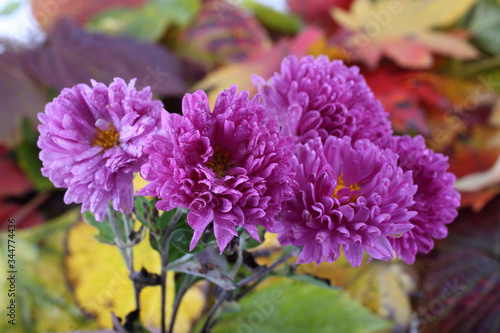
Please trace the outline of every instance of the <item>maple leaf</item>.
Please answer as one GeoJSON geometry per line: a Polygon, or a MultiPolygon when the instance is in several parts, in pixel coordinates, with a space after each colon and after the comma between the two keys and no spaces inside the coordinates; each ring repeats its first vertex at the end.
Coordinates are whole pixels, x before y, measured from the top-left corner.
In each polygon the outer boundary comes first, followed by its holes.
{"type": "Polygon", "coordinates": [[[305,21],[312,24],[316,24],[328,31],[337,27],[331,16],[329,15],[329,11],[333,8],[339,8],[347,10],[352,2],[352,0],[314,0],[310,1],[296,0],[287,0],[287,3],[293,13],[295,13],[303,17],[305,21]]]}
{"type": "Polygon", "coordinates": [[[374,69],[384,55],[395,61],[399,66],[409,68],[429,68],[433,63],[433,53],[460,59],[472,59],[479,56],[479,52],[461,37],[449,33],[433,31],[433,28],[443,28],[455,22],[467,12],[478,0],[423,0],[419,1],[405,0],[400,1],[384,0],[374,2],[367,0],[356,0],[351,6],[350,12],[340,9],[333,9],[331,14],[335,21],[353,34],[344,40],[344,45],[364,61],[370,67],[374,69]]]}

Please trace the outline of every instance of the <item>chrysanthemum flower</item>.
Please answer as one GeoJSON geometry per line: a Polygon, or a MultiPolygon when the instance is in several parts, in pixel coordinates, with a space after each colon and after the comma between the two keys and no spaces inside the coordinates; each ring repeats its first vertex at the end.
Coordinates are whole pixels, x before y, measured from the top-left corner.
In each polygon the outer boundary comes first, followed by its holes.
{"type": "Polygon", "coordinates": [[[143,147],[148,136],[157,131],[163,107],[161,101],[152,101],[152,94],[149,87],[139,91],[134,88],[135,79],[127,85],[123,79],[115,78],[114,82],[107,86],[92,80],[92,88],[84,84],[79,84],[71,88],[64,89],[58,97],[46,105],[45,113],[39,113],[38,117],[42,124],[37,127],[40,133],[38,145],[41,150],[40,157],[43,163],[42,174],[50,179],[56,187],[67,188],[64,198],[65,203],[82,203],[82,212],[89,210],[94,213],[100,222],[104,219],[109,201],[112,200],[113,208],[123,213],[130,213],[133,207],[133,173],[139,171],[146,158],[143,154],[143,147]]]}
{"type": "Polygon", "coordinates": [[[397,166],[398,155],[387,149],[383,150],[366,139],[357,140],[352,146],[350,137],[337,138],[330,135],[323,145],[320,139],[311,140],[305,144],[298,144],[294,162],[295,179],[292,186],[295,195],[293,199],[284,203],[282,212],[276,219],[273,230],[277,233],[280,244],[284,246],[291,244],[304,247],[296,263],[309,263],[313,261],[319,265],[322,261],[333,262],[339,257],[341,245],[346,258],[354,266],[360,266],[364,250],[373,258],[387,260],[393,258],[393,249],[388,239],[389,236],[406,232],[413,227],[409,221],[416,213],[408,209],[414,204],[412,197],[416,190],[412,180],[411,172],[405,172],[397,166]]]}
{"type": "Polygon", "coordinates": [[[376,100],[371,90],[356,66],[348,67],[339,60],[330,61],[327,56],[320,56],[316,58],[308,56],[299,60],[294,56],[289,56],[282,61],[280,73],[276,73],[268,82],[257,76],[252,77],[253,83],[262,95],[263,102],[271,114],[277,115],[282,130],[281,134],[294,137],[296,142],[304,143],[313,138],[320,137],[324,142],[328,136],[332,135],[337,137],[350,136],[355,141],[362,139],[368,139],[375,143],[379,142],[392,134],[391,126],[388,116],[380,102],[376,100]]]}
{"type": "Polygon", "coordinates": [[[291,197],[290,186],[290,171],[292,164],[293,145],[291,140],[282,138],[278,135],[279,127],[275,119],[264,122],[268,115],[265,107],[258,103],[258,96],[248,101],[249,93],[245,91],[237,93],[237,87],[233,86],[219,94],[212,112],[206,95],[202,90],[185,96],[182,103],[183,115],[163,113],[162,124],[163,130],[153,137],[150,145],[145,148],[150,160],[141,168],[141,176],[151,182],[137,194],[156,196],[161,200],[156,203],[158,209],[167,211],[177,207],[188,209],[187,221],[194,230],[194,235],[191,242],[191,250],[195,247],[207,226],[213,221],[215,236],[221,253],[233,237],[238,235],[235,226],[243,226],[255,239],[259,240],[257,224],[269,228],[272,224],[275,216],[280,210],[282,201],[291,197]]]}
{"type": "Polygon", "coordinates": [[[446,237],[448,231],[446,225],[452,222],[458,214],[457,208],[460,204],[460,194],[454,189],[455,175],[447,171],[449,166],[446,157],[427,148],[423,137],[419,136],[412,138],[407,135],[393,137],[384,145],[399,155],[398,165],[405,171],[412,171],[414,183],[418,186],[414,199],[415,204],[410,208],[419,213],[409,221],[415,226],[408,232],[403,234],[399,237],[390,237],[390,241],[398,256],[410,265],[414,263],[417,252],[428,253],[434,246],[434,239],[441,239],[446,237]]]}

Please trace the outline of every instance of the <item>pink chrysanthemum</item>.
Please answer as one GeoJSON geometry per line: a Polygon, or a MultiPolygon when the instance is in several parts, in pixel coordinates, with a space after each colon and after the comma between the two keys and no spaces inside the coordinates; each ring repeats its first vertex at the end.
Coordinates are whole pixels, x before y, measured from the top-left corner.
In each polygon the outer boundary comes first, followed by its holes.
{"type": "Polygon", "coordinates": [[[447,171],[449,166],[446,157],[427,148],[423,137],[419,136],[412,138],[407,135],[392,137],[384,146],[399,154],[398,165],[405,171],[412,171],[414,183],[418,186],[414,199],[415,204],[410,208],[419,213],[409,221],[415,226],[408,232],[397,238],[393,237],[389,238],[396,254],[409,264],[414,263],[417,252],[428,253],[434,246],[434,239],[441,239],[446,237],[448,232],[446,225],[452,222],[458,214],[457,209],[460,204],[460,194],[454,189],[455,175],[447,171]]]}
{"type": "Polygon", "coordinates": [[[322,261],[333,262],[339,257],[341,245],[346,258],[353,266],[359,266],[362,261],[364,249],[372,258],[387,260],[393,258],[393,249],[388,239],[392,235],[403,233],[411,229],[412,225],[409,221],[416,213],[407,209],[414,204],[412,197],[416,190],[412,180],[411,172],[405,172],[397,166],[397,155],[389,150],[383,150],[365,139],[359,140],[352,145],[349,137],[338,138],[331,136],[322,144],[320,139],[311,140],[305,144],[298,144],[294,162],[295,179],[292,186],[295,195],[293,199],[284,203],[282,212],[276,219],[273,230],[278,234],[278,239],[281,245],[304,246],[296,263],[309,263],[313,261],[319,265],[322,261]]]}
{"type": "Polygon", "coordinates": [[[327,56],[320,56],[316,58],[308,56],[299,60],[294,56],[289,56],[282,61],[280,73],[275,73],[268,83],[262,78],[254,75],[252,79],[254,84],[262,95],[263,102],[271,114],[277,115],[282,129],[281,134],[294,137],[296,142],[304,143],[319,136],[324,142],[329,135],[338,137],[349,136],[355,141],[362,139],[368,139],[375,143],[379,143],[392,134],[391,126],[388,116],[380,102],[376,100],[371,90],[356,66],[348,67],[339,60],[330,61],[327,56]]]}
{"type": "Polygon", "coordinates": [[[265,107],[258,103],[258,97],[248,100],[249,94],[245,91],[237,93],[237,87],[233,86],[219,94],[212,112],[206,95],[202,90],[185,96],[182,103],[183,115],[164,113],[162,122],[163,130],[153,137],[146,150],[149,155],[149,162],[142,167],[141,174],[150,183],[137,194],[156,196],[160,199],[156,208],[167,211],[177,207],[182,207],[190,210],[187,216],[188,223],[195,230],[191,243],[191,250],[195,247],[208,224],[214,221],[214,230],[219,248],[222,252],[233,236],[237,236],[236,226],[243,226],[255,239],[259,240],[257,224],[269,228],[273,223],[274,217],[280,210],[282,200],[291,198],[290,185],[290,174],[293,145],[291,140],[280,138],[278,134],[279,127],[275,119],[264,122],[268,115],[265,107]]]}
{"type": "Polygon", "coordinates": [[[71,88],[64,89],[58,97],[46,105],[45,113],[39,113],[38,117],[42,124],[38,128],[40,133],[38,145],[41,150],[40,157],[43,163],[42,174],[50,179],[56,187],[67,188],[64,199],[65,203],[82,203],[82,212],[89,210],[94,213],[100,222],[104,219],[109,201],[112,200],[113,208],[123,213],[130,213],[133,207],[133,173],[139,171],[146,158],[143,154],[143,148],[149,135],[157,131],[163,107],[161,101],[152,101],[152,94],[149,87],[139,91],[134,88],[135,79],[127,85],[123,79],[115,78],[114,82],[107,86],[92,80],[92,88],[84,84],[79,84],[71,88]]]}

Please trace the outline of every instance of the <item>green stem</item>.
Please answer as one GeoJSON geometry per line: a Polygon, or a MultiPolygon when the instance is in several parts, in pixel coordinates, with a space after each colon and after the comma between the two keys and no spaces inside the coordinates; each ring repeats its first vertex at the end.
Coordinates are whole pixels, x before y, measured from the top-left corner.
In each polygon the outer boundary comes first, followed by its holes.
{"type": "Polygon", "coordinates": [[[164,243],[162,247],[161,254],[161,304],[161,332],[166,333],[166,319],[165,312],[166,304],[167,272],[166,268],[168,264],[168,251],[170,236],[175,227],[177,223],[185,212],[185,210],[181,208],[177,208],[175,213],[167,227],[165,228],[164,237],[164,243]]]}
{"type": "MultiPolygon", "coordinates": [[[[115,216],[115,212],[110,205],[108,207],[107,214],[108,220],[115,235],[115,242],[126,265],[129,272],[129,278],[134,275],[135,271],[133,265],[133,254],[132,247],[129,245],[127,240],[123,241],[121,232],[120,232],[115,216]]],[[[140,293],[142,288],[135,280],[131,278],[133,284],[134,290],[134,297],[136,305],[136,309],[140,311],[140,293]]],[[[122,219],[124,227],[127,238],[130,233],[130,227],[128,224],[127,217],[122,215],[122,219]]]]}

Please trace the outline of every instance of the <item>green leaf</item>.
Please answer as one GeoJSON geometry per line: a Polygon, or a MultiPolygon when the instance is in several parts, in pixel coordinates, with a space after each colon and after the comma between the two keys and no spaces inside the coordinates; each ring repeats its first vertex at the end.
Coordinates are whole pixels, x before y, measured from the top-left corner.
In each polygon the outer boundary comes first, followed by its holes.
{"type": "Polygon", "coordinates": [[[302,26],[302,22],[299,16],[296,15],[279,12],[269,7],[260,4],[252,0],[244,0],[243,5],[253,12],[256,18],[265,26],[269,29],[281,33],[294,35],[299,32],[302,26]]]}
{"type": "Polygon", "coordinates": [[[315,286],[321,288],[328,289],[332,289],[337,290],[341,288],[333,286],[328,281],[309,274],[291,274],[286,276],[289,278],[298,281],[307,283],[315,286]]]}
{"type": "Polygon", "coordinates": [[[199,242],[192,251],[189,250],[190,246],[190,243],[194,233],[194,230],[190,228],[186,229],[177,229],[172,232],[170,239],[170,245],[178,249],[183,253],[197,253],[201,252],[204,248],[200,242],[199,242]]]}
{"type": "Polygon", "coordinates": [[[133,211],[137,219],[147,228],[151,228],[151,220],[157,218],[156,214],[158,213],[155,207],[156,200],[149,200],[143,196],[136,196],[134,200],[134,209],[133,211]]]}
{"type": "Polygon", "coordinates": [[[17,1],[12,1],[6,5],[0,12],[0,16],[6,16],[11,14],[17,10],[20,7],[21,3],[17,1]]]}
{"type": "Polygon", "coordinates": [[[213,333],[231,332],[262,333],[280,332],[295,333],[309,332],[322,333],[350,333],[373,332],[391,327],[391,323],[374,315],[366,309],[353,300],[344,291],[320,288],[304,282],[288,279],[284,279],[266,288],[255,292],[242,299],[240,303],[241,311],[237,313],[231,313],[221,316],[212,330],[213,333]]]}
{"type": "MultiPolygon", "coordinates": [[[[85,212],[83,215],[84,221],[98,229],[99,233],[95,235],[95,239],[100,242],[113,245],[115,244],[115,235],[107,219],[101,222],[95,220],[95,216],[89,212],[85,212]]],[[[123,224],[118,222],[118,226],[122,228],[122,232],[124,233],[123,224]]]]}
{"type": "Polygon", "coordinates": [[[474,13],[470,22],[469,28],[473,33],[475,42],[483,49],[493,54],[500,54],[500,6],[498,2],[488,1],[481,1],[475,6],[474,13]]]}
{"type": "MultiPolygon", "coordinates": [[[[167,265],[167,269],[176,272],[184,273],[200,277],[210,281],[219,286],[225,290],[231,290],[236,288],[235,284],[218,266],[211,263],[206,264],[202,263],[198,257],[193,256],[193,257],[186,257],[186,261],[171,265],[167,265]]],[[[191,254],[186,254],[188,256],[191,254]]]]}
{"type": "Polygon", "coordinates": [[[162,37],[169,25],[174,24],[178,26],[183,27],[192,22],[196,17],[201,7],[201,0],[152,0],[140,8],[126,9],[115,9],[107,11],[103,11],[89,21],[87,24],[88,29],[115,35],[127,35],[141,39],[151,41],[156,41],[162,37]]]}
{"type": "Polygon", "coordinates": [[[39,191],[45,191],[54,189],[54,186],[50,180],[42,175],[41,170],[43,165],[39,157],[40,150],[37,146],[37,139],[38,137],[27,120],[23,120],[22,125],[22,134],[23,138],[21,143],[17,148],[16,153],[18,160],[18,164],[35,188],[39,191]]]}

